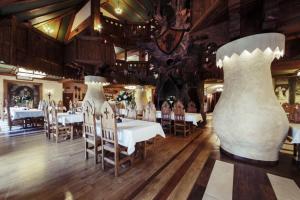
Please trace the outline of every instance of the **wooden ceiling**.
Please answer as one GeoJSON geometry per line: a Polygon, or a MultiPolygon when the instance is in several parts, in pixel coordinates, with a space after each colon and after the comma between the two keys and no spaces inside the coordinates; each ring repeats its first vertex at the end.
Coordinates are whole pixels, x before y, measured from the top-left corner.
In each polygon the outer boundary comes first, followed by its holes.
{"type": "MultiPolygon", "coordinates": [[[[74,16],[89,0],[18,0],[0,0],[0,18],[15,16],[18,21],[29,23],[34,27],[52,37],[60,41],[64,41],[69,26],[72,26],[74,16]]],[[[151,0],[100,0],[100,8],[99,8],[104,15],[109,15],[109,17],[113,17],[120,20],[125,20],[129,22],[144,22],[150,19],[150,14],[153,10],[151,0]],[[114,10],[119,5],[123,10],[122,14],[117,15],[114,10]]]]}

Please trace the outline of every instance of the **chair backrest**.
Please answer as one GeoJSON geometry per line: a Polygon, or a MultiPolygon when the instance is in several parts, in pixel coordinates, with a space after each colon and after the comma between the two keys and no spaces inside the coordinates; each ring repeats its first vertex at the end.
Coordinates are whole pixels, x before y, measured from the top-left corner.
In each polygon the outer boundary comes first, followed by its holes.
{"type": "Polygon", "coordinates": [[[179,100],[174,104],[173,110],[174,114],[174,121],[185,121],[185,111],[183,103],[179,100]]]}
{"type": "Polygon", "coordinates": [[[83,105],[83,134],[85,135],[87,134],[96,136],[96,123],[95,110],[95,106],[92,105],[89,101],[85,101],[83,105]]]}
{"type": "Polygon", "coordinates": [[[191,101],[188,103],[187,112],[192,113],[197,113],[197,109],[196,104],[192,101],[191,101]]]}
{"type": "Polygon", "coordinates": [[[170,104],[166,101],[164,101],[161,108],[161,119],[164,120],[171,120],[171,109],[170,104]]]}
{"type": "Polygon", "coordinates": [[[132,107],[134,108],[130,107],[128,108],[127,109],[127,118],[132,119],[137,119],[137,112],[136,107],[132,107]]]}
{"type": "Polygon", "coordinates": [[[155,106],[152,102],[148,102],[143,111],[143,120],[156,122],[156,110],[155,106]]]}
{"type": "Polygon", "coordinates": [[[101,133],[101,137],[104,142],[108,142],[114,144],[116,149],[116,147],[118,143],[117,126],[116,125],[116,117],[115,113],[113,109],[107,101],[105,101],[102,106],[101,109],[101,126],[102,130],[101,133]]]}
{"type": "Polygon", "coordinates": [[[53,126],[51,127],[58,128],[58,123],[57,114],[58,112],[55,105],[51,104],[50,105],[48,110],[50,111],[49,114],[49,120],[50,118],[50,114],[51,116],[51,121],[50,119],[51,123],[49,123],[53,126]]]}
{"type": "Polygon", "coordinates": [[[7,99],[5,99],[4,102],[7,114],[8,121],[8,125],[11,126],[12,124],[11,113],[9,104],[7,99]]]}

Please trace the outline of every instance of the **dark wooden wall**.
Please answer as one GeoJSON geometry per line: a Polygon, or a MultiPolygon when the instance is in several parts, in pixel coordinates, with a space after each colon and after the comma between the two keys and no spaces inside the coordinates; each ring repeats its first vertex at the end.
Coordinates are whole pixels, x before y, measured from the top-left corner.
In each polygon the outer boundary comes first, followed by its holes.
{"type": "Polygon", "coordinates": [[[41,71],[55,75],[62,75],[63,71],[63,44],[50,38],[34,29],[30,28],[23,24],[18,23],[14,18],[10,20],[4,20],[0,22],[0,60],[3,60],[5,63],[25,67],[31,69],[41,70],[41,71]]]}

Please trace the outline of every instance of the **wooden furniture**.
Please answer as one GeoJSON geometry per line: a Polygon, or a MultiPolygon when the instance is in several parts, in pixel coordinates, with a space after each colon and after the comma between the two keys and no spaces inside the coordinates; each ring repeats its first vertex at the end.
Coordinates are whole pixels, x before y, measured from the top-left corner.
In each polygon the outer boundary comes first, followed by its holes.
{"type": "Polygon", "coordinates": [[[51,133],[52,129],[49,116],[49,106],[47,102],[45,100],[43,104],[41,107],[43,109],[44,117],[44,128],[46,136],[49,139],[51,139],[51,133]]]}
{"type": "Polygon", "coordinates": [[[84,105],[83,106],[83,133],[85,136],[85,159],[89,159],[89,154],[93,154],[95,162],[97,165],[99,154],[101,157],[101,138],[97,136],[96,131],[96,124],[95,109],[89,101],[85,101],[84,105]]]}
{"type": "Polygon", "coordinates": [[[132,108],[133,107],[129,107],[128,109],[127,107],[127,117],[125,118],[133,119],[137,119],[137,112],[136,107],[132,108]]]}
{"type": "MultiPolygon", "coordinates": [[[[191,100],[188,104],[187,111],[189,113],[197,113],[197,109],[196,104],[192,101],[191,100]]],[[[194,126],[192,122],[188,122],[190,126],[190,131],[193,132],[194,132],[195,128],[195,124],[194,126]]]]}
{"type": "Polygon", "coordinates": [[[187,111],[189,113],[197,113],[197,109],[196,104],[192,101],[191,100],[188,104],[187,111]]]}
{"type": "Polygon", "coordinates": [[[164,130],[167,130],[171,135],[172,127],[171,110],[169,103],[166,100],[165,102],[163,102],[161,109],[161,124],[164,130]]]}
{"type": "Polygon", "coordinates": [[[11,114],[10,107],[8,103],[7,99],[5,99],[5,105],[7,113],[7,116],[9,129],[11,132],[12,126],[19,125],[23,125],[21,126],[25,127],[24,124],[24,119],[20,119],[12,120],[11,114]]]}
{"type": "Polygon", "coordinates": [[[50,131],[52,134],[55,138],[57,144],[59,140],[59,137],[63,136],[66,137],[71,136],[71,127],[69,126],[65,126],[59,123],[57,119],[57,110],[53,104],[52,105],[50,108],[51,118],[51,131],[50,131]]]}
{"type": "Polygon", "coordinates": [[[152,102],[148,102],[143,111],[143,115],[142,119],[146,121],[149,121],[156,122],[156,110],[155,106],[152,102]]]}
{"type": "Polygon", "coordinates": [[[190,124],[185,121],[185,112],[184,107],[182,102],[178,100],[174,105],[173,111],[174,113],[174,133],[176,136],[178,132],[181,133],[185,136],[190,132],[190,124]]]}
{"type": "Polygon", "coordinates": [[[132,157],[127,153],[126,148],[118,144],[118,137],[116,121],[115,113],[112,108],[107,101],[105,101],[101,109],[101,125],[102,129],[101,133],[102,147],[102,165],[103,171],[105,168],[105,163],[108,163],[114,166],[115,170],[115,176],[119,176],[119,169],[121,165],[127,162],[133,163],[132,162],[132,157]]]}

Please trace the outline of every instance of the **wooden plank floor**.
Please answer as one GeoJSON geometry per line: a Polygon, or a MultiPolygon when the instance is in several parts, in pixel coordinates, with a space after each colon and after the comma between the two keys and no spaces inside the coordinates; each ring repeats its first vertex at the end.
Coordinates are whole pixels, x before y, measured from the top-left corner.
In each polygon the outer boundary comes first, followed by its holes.
{"type": "Polygon", "coordinates": [[[299,187],[300,173],[291,162],[291,157],[281,154],[279,165],[272,168],[264,168],[254,169],[250,166],[231,159],[219,153],[219,141],[213,131],[210,123],[203,129],[199,129],[194,133],[186,138],[178,136],[169,136],[165,139],[159,139],[155,144],[150,146],[146,160],[137,160],[129,170],[123,170],[121,176],[116,178],[111,168],[103,172],[100,164],[95,165],[93,159],[84,160],[84,139],[77,139],[73,141],[65,141],[57,144],[46,139],[44,135],[21,136],[9,138],[0,138],[0,199],[40,199],[44,200],[51,199],[108,199],[117,200],[124,199],[128,200],[135,199],[163,199],[175,200],[194,199],[202,199],[216,160],[234,164],[233,198],[245,197],[250,190],[253,197],[274,197],[274,193],[266,176],[269,173],[294,179],[299,187]],[[260,185],[251,183],[259,181],[260,185]],[[271,191],[271,193],[261,193],[260,192],[271,191]],[[258,191],[258,186],[264,191],[258,191]]]}
{"type": "MultiPolygon", "coordinates": [[[[82,139],[78,139],[73,141],[65,141],[57,144],[47,140],[43,134],[0,139],[0,199],[64,199],[67,197],[73,199],[151,199],[155,197],[159,200],[161,195],[168,197],[175,188],[177,184],[172,184],[170,188],[164,185],[172,180],[188,182],[177,175],[183,175],[191,170],[189,177],[196,171],[199,173],[199,166],[189,167],[196,161],[203,166],[210,152],[208,143],[212,136],[209,132],[199,130],[186,138],[170,136],[165,139],[160,139],[155,144],[150,146],[146,160],[140,160],[136,161],[133,167],[123,172],[120,177],[114,177],[112,168],[103,172],[100,164],[95,165],[92,159],[84,161],[84,143],[82,139]]],[[[186,187],[189,191],[192,187],[193,183],[186,187]]],[[[190,193],[186,190],[186,196],[190,193]]]]}

